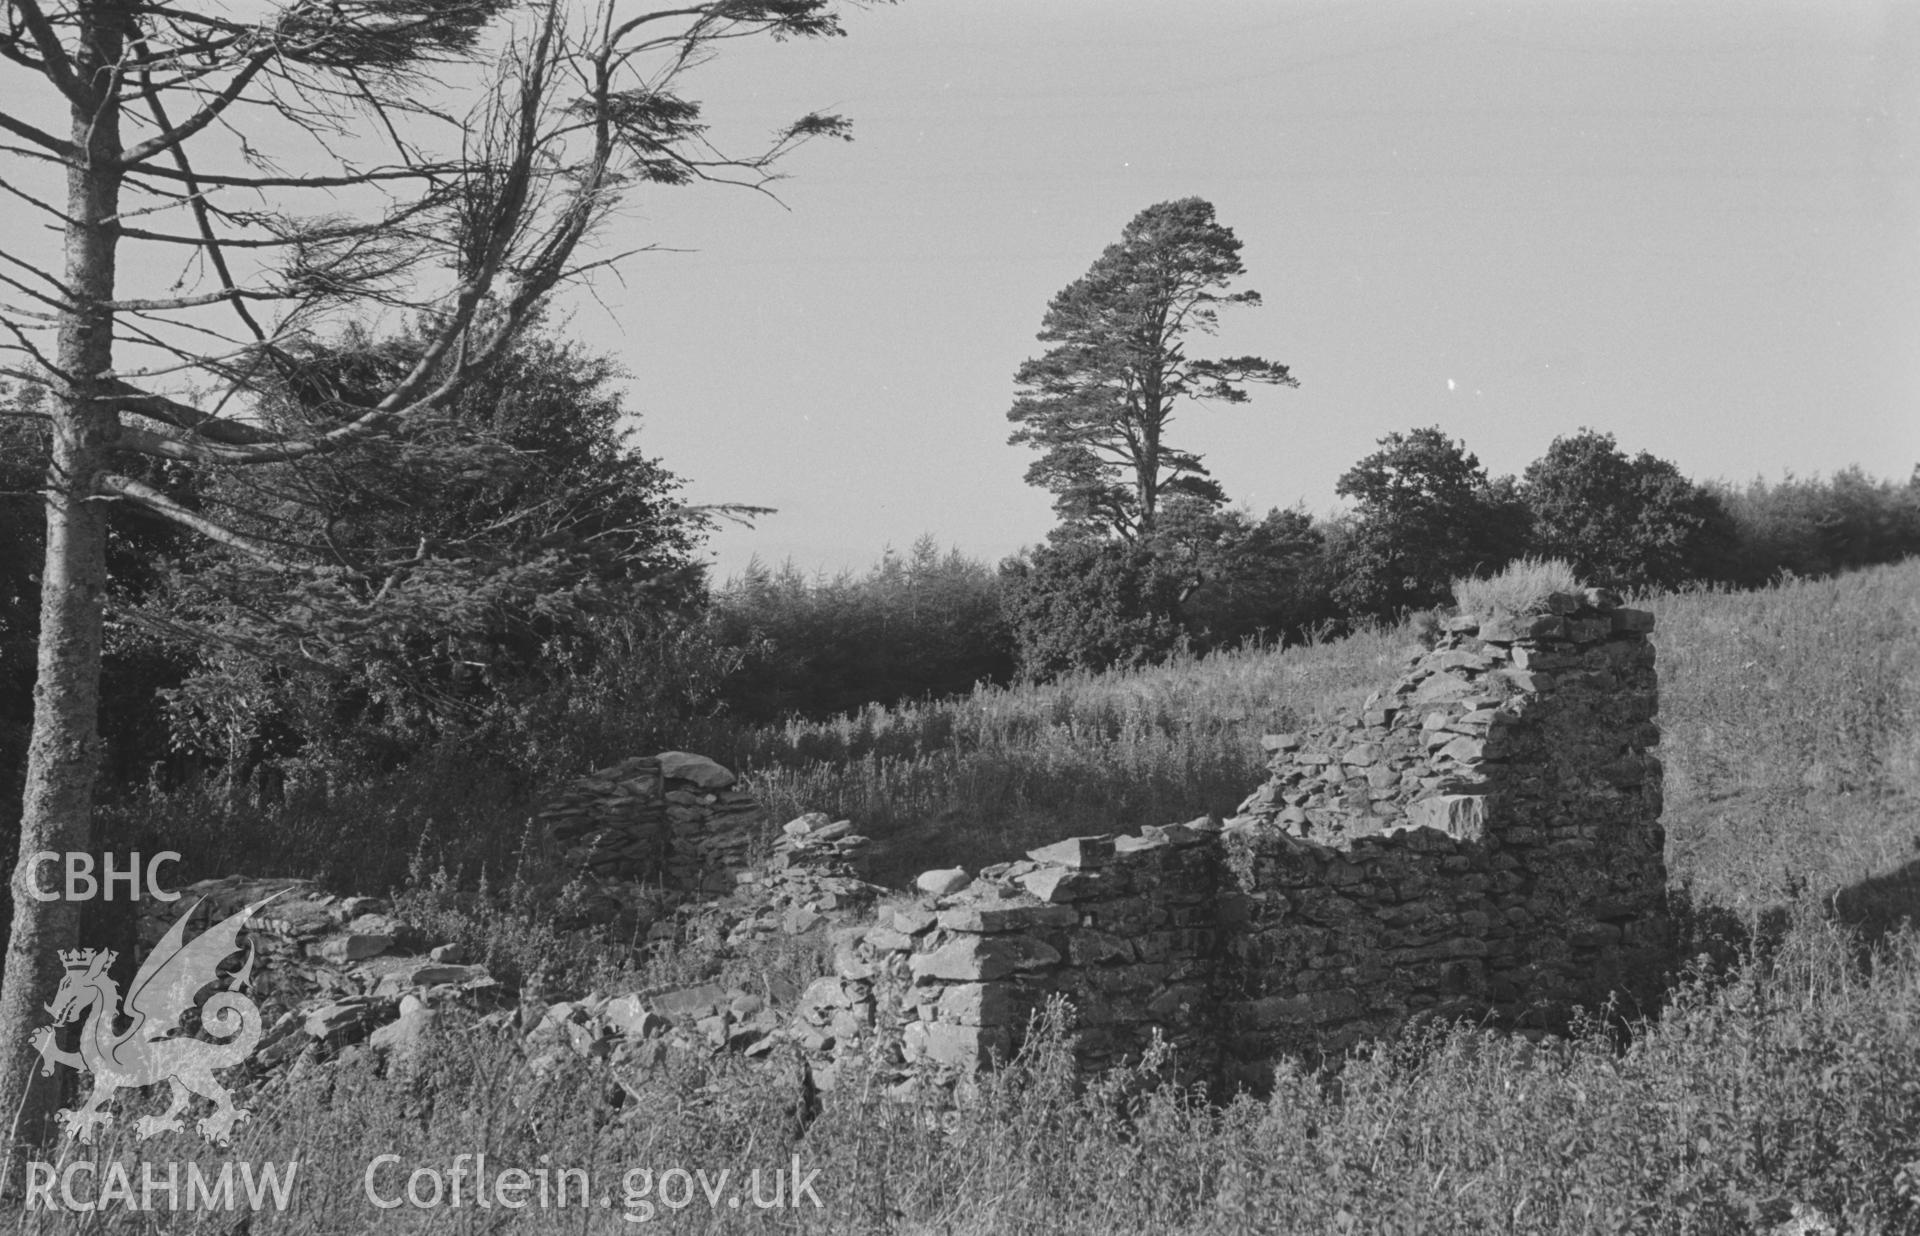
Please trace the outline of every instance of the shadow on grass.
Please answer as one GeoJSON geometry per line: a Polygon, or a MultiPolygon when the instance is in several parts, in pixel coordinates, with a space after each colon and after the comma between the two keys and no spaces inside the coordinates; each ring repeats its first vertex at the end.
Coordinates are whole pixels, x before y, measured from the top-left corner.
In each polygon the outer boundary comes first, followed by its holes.
{"type": "Polygon", "coordinates": [[[1863,945],[1872,949],[1908,924],[1920,924],[1920,859],[1913,859],[1888,874],[1869,877],[1839,890],[1830,900],[1834,918],[1859,932],[1863,945]]]}
{"type": "Polygon", "coordinates": [[[1670,908],[1675,924],[1675,959],[1714,974],[1732,974],[1743,962],[1770,960],[1791,931],[1795,918],[1810,914],[1846,928],[1851,934],[1856,962],[1870,971],[1877,953],[1903,930],[1920,927],[1920,859],[1914,859],[1887,873],[1866,877],[1831,893],[1816,909],[1805,896],[1742,913],[1696,896],[1685,886],[1670,891],[1670,908]]]}

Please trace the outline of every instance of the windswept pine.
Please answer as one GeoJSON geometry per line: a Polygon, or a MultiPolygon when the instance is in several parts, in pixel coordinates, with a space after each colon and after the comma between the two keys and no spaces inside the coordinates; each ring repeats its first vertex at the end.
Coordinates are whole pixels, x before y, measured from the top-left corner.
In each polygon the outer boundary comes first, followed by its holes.
{"type": "MultiPolygon", "coordinates": [[[[346,553],[320,535],[242,527],[199,504],[187,481],[208,471],[294,464],[322,469],[349,448],[408,429],[443,412],[507,351],[556,289],[617,257],[586,246],[619,202],[638,187],[714,180],[764,186],[781,157],[812,136],[845,136],[842,119],[812,112],[780,128],[764,150],[729,156],[707,139],[698,104],[682,95],[684,71],[730,39],[831,36],[841,32],[831,0],[746,4],[717,1],[649,11],[519,7],[500,0],[419,0],[394,6],[291,0],[232,15],[139,0],[8,3],[0,53],[8,63],[0,121],[7,192],[37,220],[53,219],[60,255],[20,228],[2,243],[9,297],[0,311],[0,375],[48,388],[43,413],[51,429],[35,709],[21,824],[22,853],[90,851],[110,511],[131,507],[268,566],[364,601],[445,555],[427,540],[346,553]],[[308,346],[326,326],[377,308],[421,324],[414,354],[367,385],[337,385],[308,346]],[[292,396],[306,414],[292,423],[259,415],[268,394],[292,396]]],[[[79,942],[76,904],[18,900],[0,999],[0,1108],[23,1113],[17,1131],[37,1142],[52,1104],[48,1086],[28,1087],[27,1031],[61,979],[58,954],[79,942]]]]}
{"type": "Polygon", "coordinates": [[[1026,480],[1055,494],[1055,509],[1065,523],[1131,541],[1150,533],[1165,498],[1178,494],[1217,506],[1226,496],[1197,453],[1176,447],[1166,436],[1176,408],[1186,401],[1246,402],[1249,384],[1298,386],[1287,366],[1255,355],[1208,359],[1188,355],[1189,342],[1216,331],[1220,306],[1259,306],[1255,290],[1227,291],[1244,272],[1240,241],[1203,198],[1191,197],[1150,206],[1136,215],[1084,275],[1054,296],[1043,318],[1039,339],[1054,346],[1021,365],[1014,378],[1021,391],[1007,417],[1019,426],[1009,440],[1041,451],[1026,480]]]}

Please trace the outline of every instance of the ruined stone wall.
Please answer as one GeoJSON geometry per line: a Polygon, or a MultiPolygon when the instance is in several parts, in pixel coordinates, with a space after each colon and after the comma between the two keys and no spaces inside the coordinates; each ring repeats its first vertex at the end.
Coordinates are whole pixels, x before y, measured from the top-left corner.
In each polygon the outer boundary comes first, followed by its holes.
{"type": "Polygon", "coordinates": [[[1059,993],[1076,1006],[1076,1051],[1090,1069],[1139,1052],[1156,1033],[1172,1042],[1191,1072],[1257,1084],[1276,1055],[1336,1049],[1425,1015],[1545,1029],[1563,1026],[1576,1006],[1649,1011],[1669,959],[1658,758],[1652,618],[1596,591],[1551,597],[1549,613],[1517,623],[1456,619],[1392,689],[1371,699],[1361,714],[1266,740],[1272,776],[1224,827],[1204,821],[1143,830],[1138,836],[1075,838],[981,872],[974,883],[845,942],[836,999],[819,1001],[819,1015],[897,1026],[905,1059],[972,1068],[1014,1049],[1031,1013],[1059,993]]]}
{"type": "MultiPolygon", "coordinates": [[[[823,1087],[854,1071],[898,1094],[1012,1054],[1036,1013],[1058,996],[1072,1003],[1074,1052],[1090,1072],[1137,1056],[1159,1038],[1187,1078],[1260,1088],[1278,1057],[1334,1051],[1426,1016],[1545,1031],[1564,1025],[1576,1007],[1650,1011],[1669,963],[1652,618],[1601,592],[1549,597],[1547,613],[1517,621],[1452,620],[1436,648],[1415,654],[1405,675],[1354,714],[1265,739],[1270,776],[1225,824],[1209,819],[1060,842],[970,875],[958,869],[924,874],[919,897],[870,909],[881,891],[857,873],[867,843],[850,822],[808,813],[774,832],[725,767],[678,751],[627,760],[566,785],[538,816],[549,859],[569,889],[585,888],[595,921],[621,923],[664,943],[676,935],[675,905],[719,918],[728,944],[825,932],[834,970],[799,993],[698,987],[514,1008],[484,969],[363,898],[333,898],[305,881],[222,880],[193,887],[202,924],[279,891],[254,928],[256,987],[273,1027],[257,1056],[266,1064],[319,1058],[363,1037],[379,1050],[400,1051],[430,1028],[437,1004],[472,1003],[490,1024],[522,1026],[533,1052],[565,1051],[632,1064],[674,1050],[767,1056],[783,1040],[796,1046],[823,1087]]],[[[182,911],[169,904],[142,908],[141,943],[150,948],[182,911]]]]}
{"type": "Polygon", "coordinates": [[[680,752],[634,757],[571,781],[556,792],[536,816],[536,824],[560,867],[602,881],[628,881],[694,891],[724,892],[731,888],[731,872],[745,865],[746,850],[764,815],[751,796],[733,788],[735,779],[731,771],[703,757],[680,752]]]}
{"type": "Polygon", "coordinates": [[[1057,992],[1073,1003],[1076,1051],[1087,1068],[1100,1068],[1141,1051],[1156,1030],[1194,1071],[1211,1072],[1219,1053],[1218,985],[1224,944],[1218,898],[1223,885],[1219,825],[1203,819],[1191,825],[1152,826],[1133,836],[1074,838],[1030,853],[1026,860],[991,871],[938,912],[937,931],[908,962],[910,1013],[903,1037],[906,1057],[969,1067],[1009,1052],[1029,1018],[1057,992]]]}
{"type": "Polygon", "coordinates": [[[622,930],[671,930],[660,921],[678,905],[726,896],[743,884],[765,885],[769,905],[781,900],[799,905],[834,888],[862,882],[869,840],[854,833],[852,824],[814,813],[792,821],[770,839],[766,813],[730,770],[705,756],[673,751],[631,758],[572,780],[550,796],[534,819],[555,896],[570,891],[578,895],[578,911],[561,917],[569,925],[611,925],[622,930]]]}

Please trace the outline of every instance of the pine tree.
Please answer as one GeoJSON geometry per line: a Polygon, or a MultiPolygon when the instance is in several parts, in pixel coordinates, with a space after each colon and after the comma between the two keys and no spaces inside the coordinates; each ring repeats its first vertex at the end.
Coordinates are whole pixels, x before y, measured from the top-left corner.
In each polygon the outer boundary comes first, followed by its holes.
{"type": "Polygon", "coordinates": [[[1141,210],[1087,273],[1052,298],[1038,337],[1053,347],[1020,365],[1014,380],[1021,391],[1007,417],[1019,426],[1009,440],[1041,450],[1025,479],[1056,494],[1055,508],[1064,521],[1133,542],[1147,535],[1166,496],[1181,493],[1215,504],[1225,497],[1198,455],[1167,440],[1175,409],[1186,399],[1244,403],[1248,384],[1298,385],[1286,366],[1257,356],[1199,359],[1186,354],[1191,335],[1215,333],[1220,306],[1261,304],[1257,291],[1226,291],[1243,272],[1238,237],[1216,219],[1212,204],[1193,196],[1141,210]]]}

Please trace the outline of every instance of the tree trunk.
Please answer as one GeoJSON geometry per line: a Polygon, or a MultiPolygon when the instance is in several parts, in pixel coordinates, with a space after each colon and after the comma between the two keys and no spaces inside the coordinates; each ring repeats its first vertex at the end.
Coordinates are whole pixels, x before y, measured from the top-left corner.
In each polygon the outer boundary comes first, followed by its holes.
{"type": "Polygon", "coordinates": [[[1157,391],[1152,391],[1143,398],[1142,449],[1136,463],[1136,520],[1135,538],[1144,542],[1151,534],[1157,510],[1161,451],[1160,446],[1161,421],[1164,416],[1157,391]]]}
{"type": "MultiPolygon", "coordinates": [[[[12,882],[14,914],[0,990],[0,1115],[10,1126],[6,1187],[18,1189],[20,1159],[47,1140],[61,1091],[60,1077],[42,1078],[40,1057],[29,1042],[64,974],[60,951],[79,947],[79,902],[39,900],[30,894],[28,857],[43,850],[63,854],[91,850],[93,791],[99,756],[97,718],[106,578],[106,510],[94,497],[96,477],[107,469],[119,432],[118,414],[96,402],[101,377],[113,369],[113,316],[103,305],[115,295],[118,198],[121,186],[118,87],[109,78],[125,47],[128,17],[120,2],[86,5],[74,57],[82,93],[94,96],[72,106],[71,140],[82,155],[68,171],[65,279],[75,303],[61,314],[52,404],[53,438],[47,485],[46,542],[33,722],[22,814],[20,855],[12,882]]],[[[48,863],[38,874],[40,888],[55,887],[55,867],[48,863]]]]}

